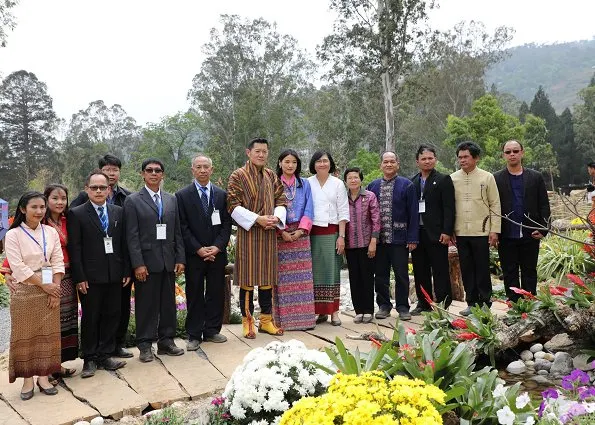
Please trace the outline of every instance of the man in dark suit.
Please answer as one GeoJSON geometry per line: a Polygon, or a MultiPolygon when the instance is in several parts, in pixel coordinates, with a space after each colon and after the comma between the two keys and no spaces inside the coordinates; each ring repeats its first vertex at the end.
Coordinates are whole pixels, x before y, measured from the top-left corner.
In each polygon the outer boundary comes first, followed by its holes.
{"type": "Polygon", "coordinates": [[[192,162],[192,172],[195,180],[190,184],[176,193],[187,262],[185,270],[187,305],[186,329],[188,336],[187,351],[197,350],[201,340],[218,343],[227,341],[226,337],[220,333],[222,326],[224,301],[225,267],[227,263],[227,254],[226,249],[231,233],[231,217],[227,211],[226,192],[210,182],[210,177],[213,171],[212,160],[204,155],[197,155],[192,162]]]}
{"type": "MultiPolygon", "coordinates": [[[[131,192],[118,184],[122,165],[120,159],[112,155],[108,154],[99,159],[98,164],[99,169],[108,176],[110,188],[107,195],[106,203],[123,207],[125,199],[131,192]]],[[[129,358],[133,356],[131,352],[125,349],[126,337],[130,316],[130,301],[132,284],[122,287],[121,304],[121,311],[118,328],[116,336],[116,348],[113,355],[116,357],[129,358]]],[[[81,191],[77,197],[70,203],[70,209],[83,204],[89,199],[86,191],[81,191]]]]}
{"type": "Polygon", "coordinates": [[[537,265],[540,241],[547,233],[546,229],[536,230],[530,227],[546,227],[550,217],[550,207],[545,182],[540,172],[521,166],[524,153],[522,144],[517,141],[512,140],[505,143],[503,147],[503,156],[507,163],[506,168],[494,174],[500,197],[501,209],[503,218],[498,250],[504,277],[504,282],[507,298],[516,302],[521,296],[512,291],[510,287],[519,287],[536,295],[537,281],[537,265]],[[521,276],[519,283],[519,268],[521,276]]]}
{"type": "Polygon", "coordinates": [[[140,351],[139,359],[143,362],[153,361],[151,345],[157,335],[158,353],[176,356],[184,353],[183,349],[176,346],[174,341],[176,326],[175,277],[184,271],[185,257],[176,197],[161,190],[160,186],[164,176],[164,165],[159,159],[147,159],[142,164],[140,171],[146,185],[139,192],[131,194],[126,198],[124,210],[128,248],[135,277],[135,312],[137,345],[140,351]]]}
{"type": "Polygon", "coordinates": [[[94,375],[97,367],[113,371],[124,366],[125,362],[111,358],[116,346],[116,335],[120,314],[121,285],[127,286],[130,282],[129,274],[130,268],[125,238],[123,211],[121,207],[107,203],[106,199],[109,192],[108,177],[99,170],[95,170],[86,179],[85,186],[89,200],[82,205],[69,209],[68,220],[68,250],[71,261],[71,273],[80,295],[82,311],[81,326],[81,346],[85,363],[81,377],[86,378],[94,375]]]}
{"type": "Polygon", "coordinates": [[[411,311],[411,315],[419,315],[424,311],[429,311],[431,308],[421,289],[422,288],[432,297],[432,280],[437,302],[444,302],[447,307],[452,302],[451,285],[449,272],[448,251],[448,246],[454,231],[455,207],[454,188],[450,175],[445,175],[435,170],[437,160],[435,149],[429,146],[421,145],[416,154],[416,162],[420,172],[414,176],[412,180],[419,200],[419,212],[420,216],[419,225],[419,243],[416,249],[412,251],[412,258],[416,290],[418,301],[416,308],[411,311]]]}

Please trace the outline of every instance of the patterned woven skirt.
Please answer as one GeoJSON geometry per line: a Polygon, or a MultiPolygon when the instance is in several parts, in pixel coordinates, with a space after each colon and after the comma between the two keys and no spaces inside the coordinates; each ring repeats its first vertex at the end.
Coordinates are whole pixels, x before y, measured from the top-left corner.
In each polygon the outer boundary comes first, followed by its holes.
{"type": "MultiPolygon", "coordinates": [[[[279,276],[277,285],[273,286],[273,311],[275,324],[285,330],[301,330],[315,328],[314,298],[312,272],[312,261],[309,237],[304,235],[294,242],[286,242],[279,236],[278,241],[278,260],[279,276]]],[[[292,232],[298,228],[299,222],[288,225],[287,231],[292,232]]]]}
{"type": "Polygon", "coordinates": [[[331,314],[339,310],[340,302],[340,272],[343,262],[343,257],[336,254],[336,241],[338,237],[338,225],[329,225],[329,227],[324,227],[312,226],[311,239],[312,265],[314,286],[315,314],[331,314]]]}
{"type": "Polygon", "coordinates": [[[70,270],[66,268],[66,272],[61,282],[60,289],[60,322],[61,344],[61,362],[77,359],[79,353],[78,350],[78,299],[74,283],[70,275],[70,270]]]}
{"type": "Polygon", "coordinates": [[[48,296],[39,286],[24,284],[18,284],[16,294],[11,295],[10,313],[11,317],[11,328],[9,362],[9,383],[15,382],[16,378],[21,377],[46,376],[61,371],[60,340],[60,308],[49,309],[47,305],[48,296]]]}

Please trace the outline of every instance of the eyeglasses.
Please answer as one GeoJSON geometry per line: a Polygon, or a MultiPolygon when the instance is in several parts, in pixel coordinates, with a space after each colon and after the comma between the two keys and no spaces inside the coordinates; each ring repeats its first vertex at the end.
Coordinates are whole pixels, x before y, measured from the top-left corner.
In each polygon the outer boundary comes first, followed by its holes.
{"type": "Polygon", "coordinates": [[[162,169],[158,168],[146,168],[144,171],[149,174],[160,174],[164,171],[162,169]]]}
{"type": "Polygon", "coordinates": [[[519,149],[514,149],[512,150],[508,150],[504,151],[504,154],[509,155],[512,153],[517,154],[522,151],[519,149]]]}
{"type": "Polygon", "coordinates": [[[90,189],[93,191],[98,191],[98,190],[102,192],[107,190],[109,186],[101,185],[102,186],[96,185],[91,185],[93,186],[89,186],[89,190],[90,189]]]}

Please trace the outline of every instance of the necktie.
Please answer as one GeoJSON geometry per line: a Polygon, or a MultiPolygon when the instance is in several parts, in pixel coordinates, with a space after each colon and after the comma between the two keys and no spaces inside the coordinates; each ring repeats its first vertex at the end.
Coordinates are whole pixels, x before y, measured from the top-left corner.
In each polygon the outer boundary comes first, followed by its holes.
{"type": "Polygon", "coordinates": [[[154,201],[157,207],[158,211],[158,215],[159,219],[161,219],[162,211],[162,204],[160,199],[159,194],[155,193],[154,196],[154,201]]]}
{"type": "Polygon", "coordinates": [[[206,187],[200,186],[201,192],[201,200],[204,212],[206,213],[204,214],[208,214],[209,204],[207,196],[207,189],[206,187]]]}
{"type": "Polygon", "coordinates": [[[97,209],[99,214],[99,218],[102,226],[103,231],[107,234],[108,224],[109,226],[108,218],[104,211],[104,207],[100,205],[97,209]]]}

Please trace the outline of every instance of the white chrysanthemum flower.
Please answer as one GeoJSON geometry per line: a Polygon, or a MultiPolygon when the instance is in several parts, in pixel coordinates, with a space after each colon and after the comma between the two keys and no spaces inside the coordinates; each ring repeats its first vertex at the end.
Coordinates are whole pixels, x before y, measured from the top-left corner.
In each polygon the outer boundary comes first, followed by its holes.
{"type": "Polygon", "coordinates": [[[517,397],[516,402],[515,400],[515,405],[517,409],[522,409],[530,402],[530,398],[527,392],[525,392],[517,397]]]}
{"type": "Polygon", "coordinates": [[[245,409],[240,406],[239,406],[234,403],[233,402],[230,408],[230,414],[235,418],[240,419],[244,419],[246,413],[245,409]]]}
{"type": "Polygon", "coordinates": [[[533,416],[531,416],[526,419],[525,425],[533,425],[535,424],[535,420],[533,416]]]}
{"type": "Polygon", "coordinates": [[[504,425],[513,425],[515,419],[515,415],[512,411],[509,406],[504,406],[504,407],[496,412],[498,419],[499,424],[504,425]]]}
{"type": "Polygon", "coordinates": [[[506,390],[506,389],[503,384],[498,384],[495,388],[493,392],[493,397],[496,398],[505,396],[506,390]]]}

